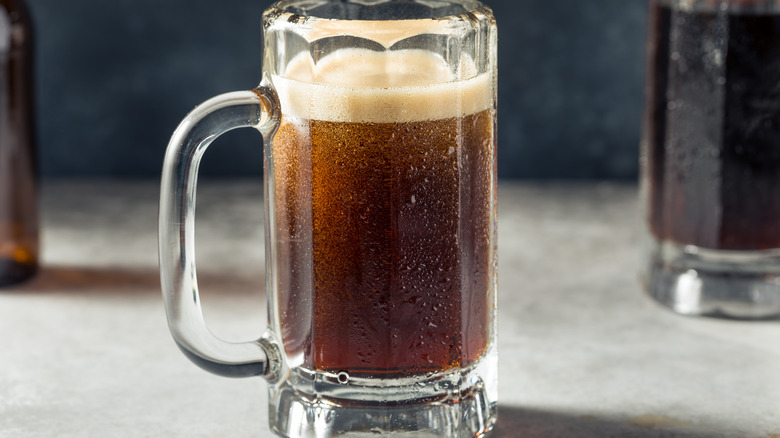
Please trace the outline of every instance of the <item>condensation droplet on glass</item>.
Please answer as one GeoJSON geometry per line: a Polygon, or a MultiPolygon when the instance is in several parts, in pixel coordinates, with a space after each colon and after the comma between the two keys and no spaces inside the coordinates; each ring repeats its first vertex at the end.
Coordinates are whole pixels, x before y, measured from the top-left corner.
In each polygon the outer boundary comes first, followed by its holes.
{"type": "Polygon", "coordinates": [[[721,50],[719,49],[713,49],[711,52],[712,60],[713,64],[717,66],[719,66],[723,65],[723,54],[721,50]]]}

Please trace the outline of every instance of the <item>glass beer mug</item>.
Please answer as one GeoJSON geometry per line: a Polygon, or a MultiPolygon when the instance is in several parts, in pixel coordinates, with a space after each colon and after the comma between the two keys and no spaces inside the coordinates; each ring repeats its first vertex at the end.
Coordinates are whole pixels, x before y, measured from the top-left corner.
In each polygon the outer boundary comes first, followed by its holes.
{"type": "Polygon", "coordinates": [[[648,292],[658,301],[680,313],[750,319],[780,316],[780,86],[780,0],[651,0],[648,45],[647,104],[643,141],[643,193],[645,198],[647,229],[650,236],[646,279],[648,292]]]}
{"type": "Polygon", "coordinates": [[[474,0],[284,0],[270,7],[263,16],[265,54],[262,83],[254,90],[225,94],[205,102],[184,119],[169,143],[163,173],[160,220],[161,277],[170,330],[183,352],[201,368],[225,376],[262,376],[269,382],[270,426],[279,435],[293,437],[370,436],[471,437],[484,435],[495,424],[497,399],[495,325],[496,275],[496,26],[491,10],[474,0]],[[232,344],[213,336],[204,324],[197,292],[193,242],[195,189],[199,160],[213,138],[239,126],[257,128],[264,137],[268,328],[256,343],[232,344]]]}

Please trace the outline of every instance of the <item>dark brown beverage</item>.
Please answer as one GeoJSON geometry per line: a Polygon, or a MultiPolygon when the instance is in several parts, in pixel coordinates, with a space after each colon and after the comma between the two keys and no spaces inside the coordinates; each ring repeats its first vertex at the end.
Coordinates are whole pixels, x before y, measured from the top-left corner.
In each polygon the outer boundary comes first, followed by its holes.
{"type": "Polygon", "coordinates": [[[647,116],[645,132],[645,154],[648,183],[649,220],[651,231],[659,240],[714,249],[735,250],[760,250],[780,247],[780,88],[780,15],[755,12],[738,7],[742,2],[732,2],[733,11],[681,11],[656,3],[651,10],[647,116]]]}
{"type": "MultiPolygon", "coordinates": [[[[380,376],[417,374],[470,366],[486,352],[492,335],[494,201],[491,194],[494,182],[494,112],[489,108],[471,114],[426,120],[369,121],[317,120],[285,115],[273,143],[278,284],[282,334],[289,357],[301,357],[305,367],[332,372],[346,371],[352,376],[380,376]]],[[[429,102],[431,115],[453,110],[429,102]]],[[[372,114],[367,117],[379,120],[389,116],[372,114]]],[[[356,91],[363,98],[370,91],[356,91]]],[[[448,91],[458,92],[454,85],[448,91]]]]}
{"type": "Polygon", "coordinates": [[[30,277],[37,270],[38,242],[36,173],[33,117],[32,68],[32,30],[29,16],[23,2],[16,0],[0,0],[0,286],[15,283],[30,277]]]}

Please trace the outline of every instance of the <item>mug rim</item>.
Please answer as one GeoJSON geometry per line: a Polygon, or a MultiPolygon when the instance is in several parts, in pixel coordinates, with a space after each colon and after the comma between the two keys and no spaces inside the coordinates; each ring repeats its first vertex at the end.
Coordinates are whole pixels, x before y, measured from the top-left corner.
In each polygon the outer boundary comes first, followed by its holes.
{"type": "Polygon", "coordinates": [[[327,20],[354,21],[404,21],[425,19],[433,20],[473,13],[486,6],[478,0],[280,0],[270,6],[269,10],[276,10],[282,13],[300,17],[327,20]],[[396,9],[397,13],[387,13],[387,8],[393,6],[403,7],[404,5],[411,6],[418,5],[417,11],[422,11],[427,9],[427,13],[417,15],[409,9],[396,9]],[[381,7],[386,4],[385,10],[372,11],[371,8],[381,7]],[[332,5],[332,12],[325,9],[328,5],[332,5]]]}

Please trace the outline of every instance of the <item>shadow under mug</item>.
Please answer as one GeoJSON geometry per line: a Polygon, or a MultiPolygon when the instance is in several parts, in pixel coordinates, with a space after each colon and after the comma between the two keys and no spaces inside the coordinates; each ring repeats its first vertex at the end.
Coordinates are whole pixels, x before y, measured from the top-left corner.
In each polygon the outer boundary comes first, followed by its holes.
{"type": "Polygon", "coordinates": [[[269,381],[270,427],[279,435],[291,437],[374,436],[385,434],[400,437],[471,437],[485,435],[496,422],[497,368],[495,337],[496,269],[496,24],[490,9],[473,0],[332,1],[286,0],[271,6],[263,15],[265,53],[262,83],[254,90],[220,95],[199,106],[185,118],[171,139],[164,163],[159,227],[162,288],[170,329],[181,350],[196,364],[213,373],[228,376],[262,376],[269,381]],[[269,315],[267,331],[256,342],[232,344],[215,337],[204,325],[198,293],[193,245],[195,193],[199,160],[214,138],[239,126],[256,128],[263,134],[267,287],[269,315]]]}

